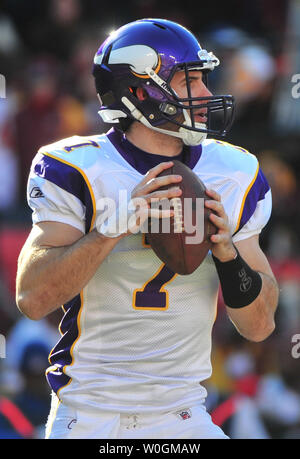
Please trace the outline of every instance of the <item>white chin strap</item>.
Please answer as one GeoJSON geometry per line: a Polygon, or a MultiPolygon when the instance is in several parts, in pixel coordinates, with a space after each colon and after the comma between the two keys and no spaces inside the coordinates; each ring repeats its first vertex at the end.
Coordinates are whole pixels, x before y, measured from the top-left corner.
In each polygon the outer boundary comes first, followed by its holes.
{"type": "MultiPolygon", "coordinates": [[[[184,144],[188,146],[194,146],[199,145],[206,139],[207,135],[207,133],[201,132],[197,132],[185,129],[186,128],[181,127],[178,131],[182,133],[182,139],[184,144]]],[[[202,123],[195,123],[195,127],[199,129],[205,129],[206,125],[202,123]]]]}
{"type": "MultiPolygon", "coordinates": [[[[181,127],[178,132],[182,134],[182,139],[185,145],[191,146],[195,146],[200,144],[206,139],[207,135],[207,133],[201,132],[197,132],[186,129],[183,127],[181,127]]],[[[183,112],[185,119],[184,125],[189,126],[191,126],[191,120],[189,115],[187,111],[183,109],[183,112]]],[[[196,121],[195,126],[198,129],[205,129],[206,125],[202,123],[197,123],[196,121]]]]}
{"type": "MultiPolygon", "coordinates": [[[[122,100],[123,104],[130,110],[131,114],[135,119],[151,129],[164,134],[170,135],[174,137],[181,138],[184,144],[190,146],[195,146],[200,144],[207,138],[207,133],[201,132],[197,132],[180,127],[179,131],[172,131],[152,126],[142,113],[131,103],[127,97],[123,97],[122,100]]],[[[183,112],[185,119],[184,125],[191,126],[191,120],[189,115],[187,111],[183,109],[183,112]]],[[[195,127],[199,129],[206,129],[206,125],[202,123],[195,123],[195,127]]],[[[107,113],[104,121],[109,122],[108,118],[109,114],[107,113]]],[[[99,114],[103,119],[104,111],[100,111],[99,114]]],[[[114,122],[118,121],[115,117],[114,122]]],[[[107,112],[110,110],[105,110],[107,112]]],[[[112,122],[112,120],[109,121],[112,122]]]]}

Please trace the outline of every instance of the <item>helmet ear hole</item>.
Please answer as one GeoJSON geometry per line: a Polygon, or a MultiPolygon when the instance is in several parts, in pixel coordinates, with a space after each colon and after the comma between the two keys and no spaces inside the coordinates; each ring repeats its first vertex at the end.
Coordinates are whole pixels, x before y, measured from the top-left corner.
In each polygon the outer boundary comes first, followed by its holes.
{"type": "Polygon", "coordinates": [[[136,97],[141,101],[143,101],[147,99],[148,98],[148,94],[146,90],[144,89],[145,88],[137,87],[135,93],[136,97]]]}

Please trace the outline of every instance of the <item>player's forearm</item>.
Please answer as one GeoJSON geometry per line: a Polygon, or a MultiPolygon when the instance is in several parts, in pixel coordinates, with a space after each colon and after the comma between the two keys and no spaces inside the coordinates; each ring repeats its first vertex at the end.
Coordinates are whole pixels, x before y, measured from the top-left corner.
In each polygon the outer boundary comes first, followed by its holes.
{"type": "Polygon", "coordinates": [[[261,291],[257,298],[249,305],[239,309],[227,307],[228,314],[231,320],[241,335],[250,340],[258,342],[264,340],[273,332],[275,327],[274,316],[278,301],[279,290],[275,279],[268,275],[260,273],[263,282],[261,291]]]}
{"type": "Polygon", "coordinates": [[[24,247],[19,259],[16,287],[16,299],[18,307],[22,313],[32,319],[37,320],[45,316],[76,296],[83,288],[93,276],[99,266],[121,238],[106,238],[93,231],[70,246],[48,248],[24,247]]]}

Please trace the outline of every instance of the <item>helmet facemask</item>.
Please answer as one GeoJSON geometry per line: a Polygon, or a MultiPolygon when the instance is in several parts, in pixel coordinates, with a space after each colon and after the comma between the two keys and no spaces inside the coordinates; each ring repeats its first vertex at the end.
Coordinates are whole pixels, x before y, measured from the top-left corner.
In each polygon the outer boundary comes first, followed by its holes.
{"type": "Polygon", "coordinates": [[[200,97],[193,97],[191,93],[191,87],[189,79],[189,71],[194,70],[201,70],[203,73],[203,79],[207,87],[207,71],[204,71],[202,67],[199,67],[199,62],[194,62],[175,65],[169,73],[168,79],[164,79],[159,76],[152,70],[146,69],[151,79],[141,85],[148,95],[147,99],[140,101],[136,96],[122,98],[122,102],[130,111],[131,115],[148,127],[156,131],[180,138],[181,138],[186,145],[199,145],[208,135],[220,137],[224,137],[232,125],[234,113],[234,100],[232,96],[228,95],[200,97]],[[171,82],[176,72],[184,71],[187,90],[187,97],[181,99],[172,87],[171,82]],[[195,112],[199,113],[205,111],[206,121],[202,123],[195,121],[195,112]],[[168,130],[162,126],[167,123],[171,123],[179,128],[178,130],[168,130]]]}

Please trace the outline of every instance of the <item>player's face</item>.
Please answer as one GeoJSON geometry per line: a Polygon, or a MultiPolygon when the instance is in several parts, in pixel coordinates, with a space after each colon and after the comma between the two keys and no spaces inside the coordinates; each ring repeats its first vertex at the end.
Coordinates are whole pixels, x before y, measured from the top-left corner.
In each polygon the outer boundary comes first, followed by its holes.
{"type": "MultiPolygon", "coordinates": [[[[201,71],[189,71],[189,82],[191,90],[191,97],[208,97],[213,95],[208,89],[204,83],[202,79],[203,75],[201,71]]],[[[186,79],[186,75],[184,71],[176,72],[171,82],[171,86],[180,98],[187,98],[188,96],[187,84],[186,79]]],[[[196,122],[203,123],[207,122],[206,114],[208,109],[202,108],[200,109],[195,109],[194,114],[194,118],[196,122]]],[[[200,102],[193,102],[194,106],[195,105],[200,102]]]]}

